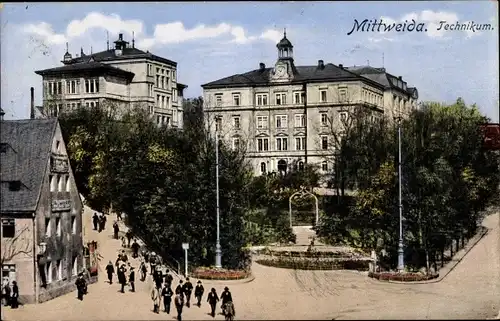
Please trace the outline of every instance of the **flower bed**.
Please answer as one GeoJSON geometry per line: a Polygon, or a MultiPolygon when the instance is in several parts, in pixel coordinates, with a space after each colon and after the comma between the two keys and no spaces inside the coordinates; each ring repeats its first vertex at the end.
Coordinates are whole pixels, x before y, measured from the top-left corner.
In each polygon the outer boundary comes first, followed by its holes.
{"type": "Polygon", "coordinates": [[[267,249],[262,252],[262,254],[269,255],[277,257],[283,257],[306,258],[346,258],[361,257],[361,255],[357,253],[353,252],[339,251],[309,251],[311,252],[303,251],[279,251],[271,250],[267,249]]]}
{"type": "Polygon", "coordinates": [[[272,258],[262,258],[256,259],[256,263],[267,266],[281,268],[304,270],[349,270],[368,271],[370,259],[333,259],[335,258],[327,259],[310,258],[278,257],[274,257],[272,258]]]}
{"type": "Polygon", "coordinates": [[[369,272],[368,276],[375,279],[383,281],[391,281],[408,282],[425,281],[434,279],[438,277],[439,273],[427,275],[419,273],[407,273],[387,272],[383,272],[377,273],[369,272]]]}
{"type": "Polygon", "coordinates": [[[199,267],[194,270],[191,274],[191,276],[198,279],[215,280],[239,280],[247,278],[251,275],[250,271],[242,270],[235,270],[219,269],[207,267],[199,267]]]}

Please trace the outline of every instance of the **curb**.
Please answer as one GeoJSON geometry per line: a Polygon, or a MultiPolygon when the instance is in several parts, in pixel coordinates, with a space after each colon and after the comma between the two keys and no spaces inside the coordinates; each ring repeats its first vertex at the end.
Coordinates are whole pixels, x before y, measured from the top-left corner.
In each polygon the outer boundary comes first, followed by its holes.
{"type": "MultiPolygon", "coordinates": [[[[471,239],[468,243],[463,250],[465,251],[456,258],[452,258],[452,259],[448,264],[452,265],[444,274],[440,274],[436,279],[425,281],[416,281],[412,282],[396,281],[387,280],[382,281],[371,278],[373,282],[382,282],[396,284],[428,284],[441,282],[462,260],[475,246],[489,231],[489,229],[481,225],[482,230],[471,239]]],[[[500,319],[500,310],[498,315],[496,319],[500,319]]]]}

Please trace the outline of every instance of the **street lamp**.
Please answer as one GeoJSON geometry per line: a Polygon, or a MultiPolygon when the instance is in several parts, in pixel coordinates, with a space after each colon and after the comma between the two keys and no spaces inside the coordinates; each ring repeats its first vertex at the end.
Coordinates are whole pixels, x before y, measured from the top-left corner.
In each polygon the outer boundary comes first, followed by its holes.
{"type": "Polygon", "coordinates": [[[216,220],[217,224],[216,243],[216,249],[215,268],[222,268],[221,261],[221,257],[220,234],[220,224],[219,201],[219,150],[219,131],[220,123],[221,116],[215,116],[216,124],[215,134],[216,150],[216,220]]]}
{"type": "Polygon", "coordinates": [[[402,203],[402,169],[401,164],[402,160],[401,151],[401,120],[402,122],[401,116],[396,117],[398,124],[398,163],[399,197],[399,233],[398,256],[398,264],[397,268],[399,272],[403,272],[405,267],[404,264],[404,258],[403,237],[403,219],[402,210],[403,212],[402,203]]]}

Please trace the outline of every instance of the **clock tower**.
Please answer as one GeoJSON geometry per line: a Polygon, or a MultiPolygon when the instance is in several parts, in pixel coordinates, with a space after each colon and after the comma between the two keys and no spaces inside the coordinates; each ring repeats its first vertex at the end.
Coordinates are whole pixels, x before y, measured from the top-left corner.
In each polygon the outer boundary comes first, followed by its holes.
{"type": "Polygon", "coordinates": [[[277,45],[278,53],[278,59],[275,65],[274,70],[272,76],[272,80],[276,82],[285,82],[290,81],[293,77],[294,73],[293,54],[293,46],[291,42],[287,39],[286,34],[286,28],[284,31],[284,36],[277,45]]]}

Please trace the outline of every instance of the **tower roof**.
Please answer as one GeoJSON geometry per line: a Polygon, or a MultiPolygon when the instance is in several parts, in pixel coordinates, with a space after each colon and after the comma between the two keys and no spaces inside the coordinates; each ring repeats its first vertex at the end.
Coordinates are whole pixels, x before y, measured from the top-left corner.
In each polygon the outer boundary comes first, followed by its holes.
{"type": "Polygon", "coordinates": [[[293,48],[293,46],[291,42],[287,39],[286,34],[286,30],[285,28],[284,35],[284,36],[277,45],[277,48],[293,48]]]}

